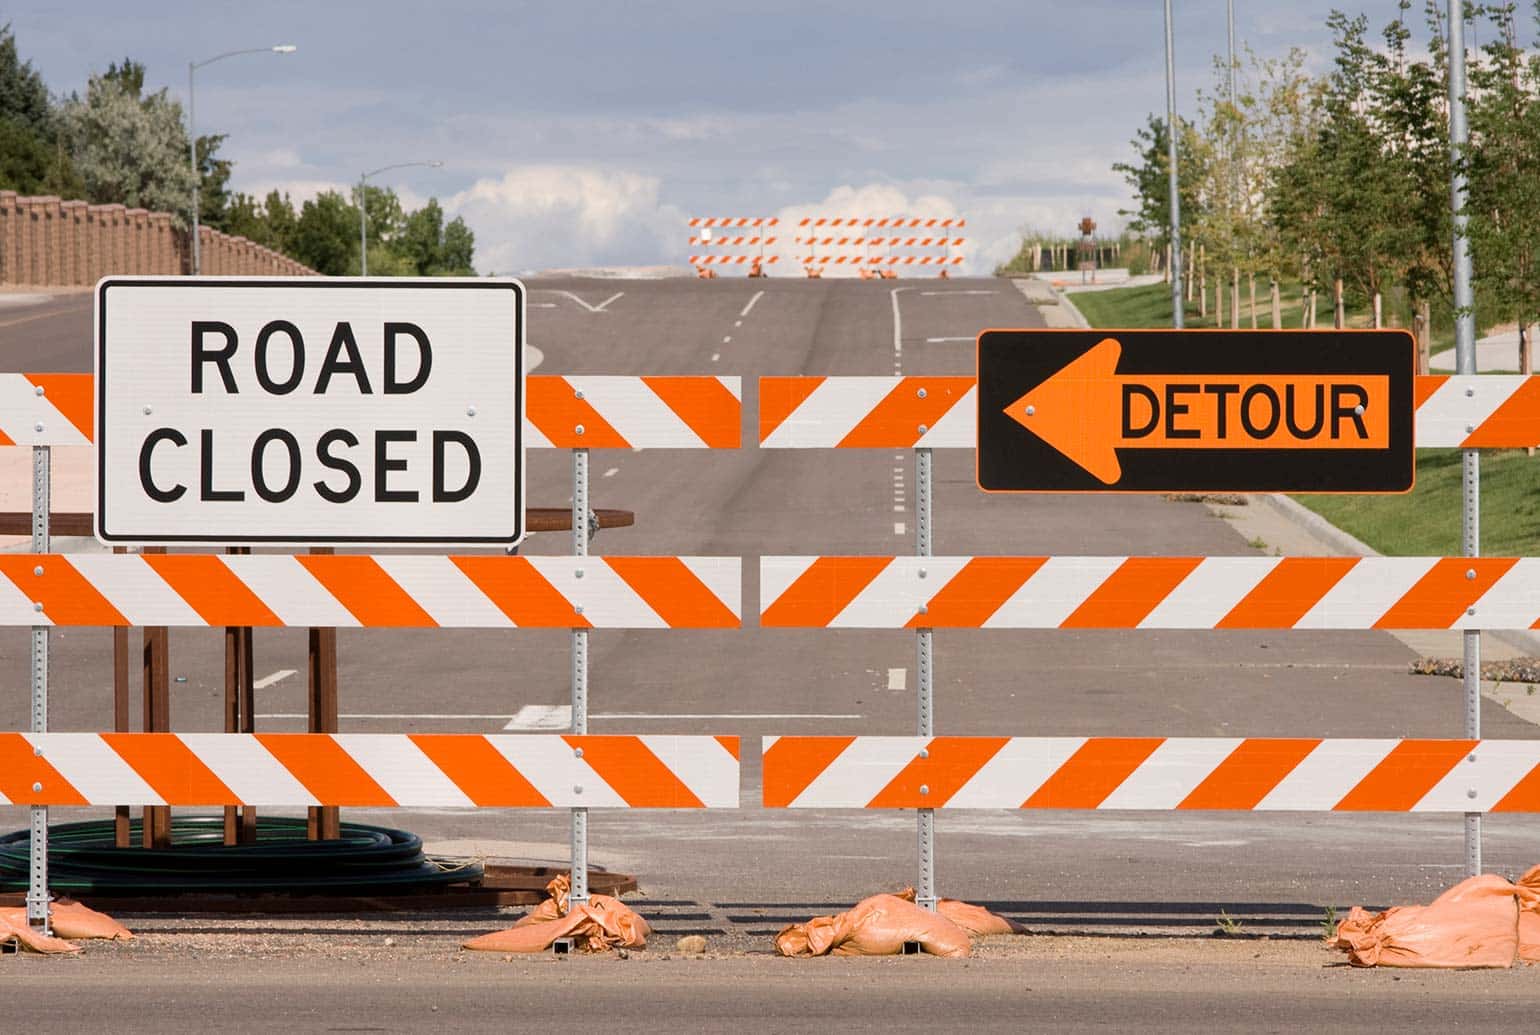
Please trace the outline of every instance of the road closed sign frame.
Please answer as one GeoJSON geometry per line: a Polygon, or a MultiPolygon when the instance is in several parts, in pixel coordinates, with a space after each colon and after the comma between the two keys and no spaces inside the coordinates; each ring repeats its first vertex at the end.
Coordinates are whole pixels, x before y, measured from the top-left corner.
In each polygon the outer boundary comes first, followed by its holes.
{"type": "Polygon", "coordinates": [[[119,277],[101,279],[95,293],[96,536],[109,545],[510,547],[525,536],[524,389],[525,287],[510,278],[119,277]]]}
{"type": "Polygon", "coordinates": [[[1410,334],[1399,330],[1296,331],[1035,329],[983,331],[977,340],[978,412],[977,483],[984,492],[1200,492],[1403,493],[1411,490],[1415,476],[1414,425],[1415,344],[1410,334]]]}

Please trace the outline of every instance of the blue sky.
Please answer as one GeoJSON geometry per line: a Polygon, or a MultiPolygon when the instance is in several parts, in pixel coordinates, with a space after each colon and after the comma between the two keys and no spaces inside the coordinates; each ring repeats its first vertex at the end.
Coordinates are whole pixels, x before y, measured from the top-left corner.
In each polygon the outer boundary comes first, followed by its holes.
{"type": "MultiPolygon", "coordinates": [[[[443,169],[405,169],[385,179],[414,204],[434,194],[476,231],[481,272],[608,264],[681,264],[690,251],[684,219],[692,215],[960,215],[967,218],[971,268],[979,272],[1012,253],[1024,226],[1069,231],[1083,213],[1112,226],[1128,192],[1109,165],[1131,154],[1128,141],[1149,110],[1164,108],[1162,8],[1157,0],[885,2],[542,2],[335,3],[270,0],[255,3],[74,0],[63,17],[56,2],[12,0],[4,10],[21,47],[57,92],[83,89],[87,76],[128,55],[147,64],[149,83],[185,98],[187,61],[242,47],[294,42],[297,54],[235,57],[198,72],[198,130],[226,132],[236,188],[261,193],[276,186],[302,199],[390,162],[441,158],[443,169]]],[[[1325,0],[1283,4],[1236,0],[1237,38],[1265,57],[1300,45],[1319,68],[1329,63],[1325,0]]],[[[1225,43],[1225,0],[1176,0],[1179,103],[1189,109],[1225,43]]],[[[1380,24],[1394,16],[1393,1],[1338,2],[1380,24]]]]}

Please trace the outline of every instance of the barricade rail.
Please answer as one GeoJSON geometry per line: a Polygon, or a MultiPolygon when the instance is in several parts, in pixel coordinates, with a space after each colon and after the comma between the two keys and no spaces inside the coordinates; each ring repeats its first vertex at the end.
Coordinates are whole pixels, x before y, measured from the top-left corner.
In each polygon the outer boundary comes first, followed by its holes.
{"type": "Polygon", "coordinates": [[[0,804],[72,806],[337,806],[391,808],[737,808],[739,799],[739,740],[734,736],[499,734],[342,734],[0,733],[0,804]]]}

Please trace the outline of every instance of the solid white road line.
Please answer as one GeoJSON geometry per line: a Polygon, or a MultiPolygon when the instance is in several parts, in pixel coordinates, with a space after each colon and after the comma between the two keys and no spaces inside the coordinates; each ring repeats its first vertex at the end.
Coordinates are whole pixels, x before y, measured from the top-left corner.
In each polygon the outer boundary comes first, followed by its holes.
{"type": "Polygon", "coordinates": [[[708,720],[747,720],[832,719],[860,719],[865,716],[858,714],[790,713],[632,713],[620,712],[595,714],[591,718],[597,720],[666,720],[679,719],[708,720]]]}
{"type": "Polygon", "coordinates": [[[906,689],[907,677],[907,669],[900,667],[898,668],[889,668],[888,673],[888,690],[902,691],[906,689]]]}
{"type": "Polygon", "coordinates": [[[966,289],[964,290],[948,290],[926,291],[919,292],[923,296],[956,295],[992,295],[998,292],[991,290],[966,289]]]}
{"type": "Polygon", "coordinates": [[[754,294],[740,312],[740,318],[746,318],[756,303],[764,295],[764,290],[759,290],[754,294]]]}
{"type": "Polygon", "coordinates": [[[504,730],[548,730],[571,729],[571,705],[527,705],[520,708],[517,714],[504,725],[504,730]]]}
{"type": "Polygon", "coordinates": [[[553,289],[533,289],[547,293],[554,293],[568,298],[575,302],[591,313],[605,312],[607,306],[623,296],[624,292],[618,292],[596,306],[585,301],[573,292],[553,289]]]}
{"type": "Polygon", "coordinates": [[[943,343],[966,342],[971,342],[976,340],[974,337],[960,336],[954,337],[931,337],[926,339],[926,343],[943,343]]]}
{"type": "Polygon", "coordinates": [[[254,689],[265,689],[278,683],[296,674],[296,670],[282,669],[274,672],[269,675],[254,681],[253,684],[254,689]]]}

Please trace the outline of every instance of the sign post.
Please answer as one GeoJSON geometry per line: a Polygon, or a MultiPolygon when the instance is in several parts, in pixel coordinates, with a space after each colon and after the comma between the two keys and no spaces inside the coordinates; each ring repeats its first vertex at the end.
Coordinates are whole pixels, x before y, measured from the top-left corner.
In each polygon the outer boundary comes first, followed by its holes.
{"type": "Polygon", "coordinates": [[[1406,331],[1230,332],[1054,330],[984,331],[978,342],[978,483],[989,492],[1406,492],[1414,481],[1413,435],[1415,344],[1406,331]]]}
{"type": "Polygon", "coordinates": [[[111,277],[99,282],[96,297],[97,538],[111,545],[292,546],[510,546],[524,536],[523,387],[524,288],[507,279],[145,278],[111,277]]]}

